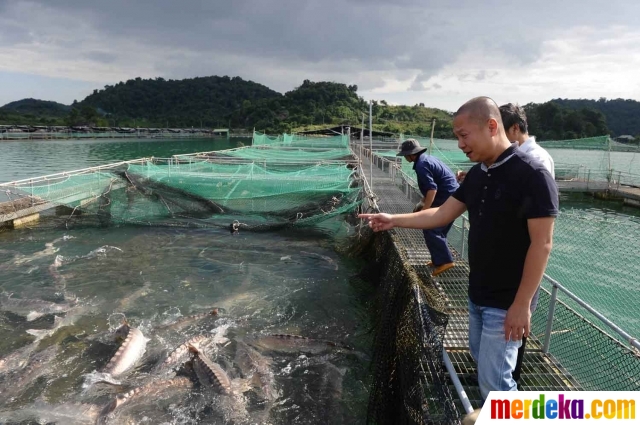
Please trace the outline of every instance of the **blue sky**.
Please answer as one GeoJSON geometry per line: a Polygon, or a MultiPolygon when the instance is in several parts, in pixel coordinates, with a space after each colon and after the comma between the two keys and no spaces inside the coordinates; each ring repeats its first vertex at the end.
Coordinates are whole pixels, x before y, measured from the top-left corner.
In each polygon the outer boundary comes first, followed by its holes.
{"type": "Polygon", "coordinates": [[[0,0],[0,105],[29,96],[68,104],[83,98],[96,88],[137,77],[183,78],[212,75],[241,76],[284,93],[302,83],[303,79],[332,81],[358,85],[360,96],[404,104],[420,103],[453,111],[468,98],[487,94],[500,103],[544,102],[552,98],[640,98],[640,30],[637,25],[640,3],[616,0],[515,2],[499,0],[460,0],[453,2],[442,0],[182,0],[135,0],[86,1],[0,0]]]}

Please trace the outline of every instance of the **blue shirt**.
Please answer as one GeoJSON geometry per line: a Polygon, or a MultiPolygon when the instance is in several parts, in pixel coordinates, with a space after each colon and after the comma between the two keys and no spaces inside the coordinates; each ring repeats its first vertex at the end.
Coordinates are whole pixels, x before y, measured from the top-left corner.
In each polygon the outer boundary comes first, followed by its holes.
{"type": "Polygon", "coordinates": [[[416,173],[419,189],[424,197],[429,190],[435,190],[437,191],[431,207],[437,207],[442,205],[459,187],[455,176],[451,170],[440,160],[423,152],[414,163],[413,168],[416,173]]]}
{"type": "Polygon", "coordinates": [[[526,256],[531,242],[528,229],[528,219],[557,216],[559,205],[558,191],[555,181],[544,165],[528,154],[518,149],[517,144],[513,144],[500,155],[495,163],[488,168],[482,163],[477,164],[470,169],[462,184],[453,196],[467,207],[470,224],[468,252],[470,272],[469,277],[469,298],[474,304],[507,310],[513,302],[521,282],[526,256]]]}

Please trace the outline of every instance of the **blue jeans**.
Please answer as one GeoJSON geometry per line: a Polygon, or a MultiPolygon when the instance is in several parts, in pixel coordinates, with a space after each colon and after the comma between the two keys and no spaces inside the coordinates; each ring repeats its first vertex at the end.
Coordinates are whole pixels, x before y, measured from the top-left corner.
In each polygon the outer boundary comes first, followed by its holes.
{"type": "Polygon", "coordinates": [[[424,239],[430,254],[431,260],[436,267],[445,264],[453,262],[453,258],[451,253],[447,244],[447,235],[453,224],[453,222],[445,226],[432,229],[428,229],[423,230],[424,239]]]}
{"type": "Polygon", "coordinates": [[[491,391],[517,391],[517,385],[512,375],[517,362],[518,350],[521,345],[522,341],[506,341],[504,334],[504,323],[507,311],[495,308],[478,306],[469,300],[469,344],[472,356],[477,364],[479,386],[482,398],[486,399],[491,391]]]}

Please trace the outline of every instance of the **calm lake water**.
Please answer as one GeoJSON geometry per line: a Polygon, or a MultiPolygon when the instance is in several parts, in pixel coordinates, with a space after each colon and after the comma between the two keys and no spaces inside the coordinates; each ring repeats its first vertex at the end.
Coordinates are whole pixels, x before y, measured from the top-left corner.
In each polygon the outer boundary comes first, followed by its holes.
{"type": "Polygon", "coordinates": [[[192,153],[233,148],[252,143],[250,138],[222,138],[203,139],[194,138],[190,139],[133,139],[121,140],[115,139],[69,140],[19,141],[0,141],[0,182],[12,181],[111,163],[120,161],[153,156],[161,158],[166,158],[176,154],[192,153]]]}

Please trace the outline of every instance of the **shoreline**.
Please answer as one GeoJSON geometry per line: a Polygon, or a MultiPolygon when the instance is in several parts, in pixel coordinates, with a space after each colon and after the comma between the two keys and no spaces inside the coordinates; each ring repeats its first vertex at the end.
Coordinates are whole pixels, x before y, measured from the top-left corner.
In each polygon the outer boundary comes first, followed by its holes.
{"type": "Polygon", "coordinates": [[[228,137],[224,136],[212,136],[208,135],[196,136],[173,136],[150,137],[147,136],[107,137],[84,136],[76,137],[13,137],[9,138],[0,136],[0,142],[13,142],[17,141],[30,142],[40,142],[44,141],[48,142],[77,140],[98,141],[124,141],[129,140],[133,141],[138,140],[153,140],[155,139],[164,141],[167,140],[182,140],[205,139],[226,140],[242,138],[243,139],[252,138],[251,134],[233,134],[228,137]]]}

